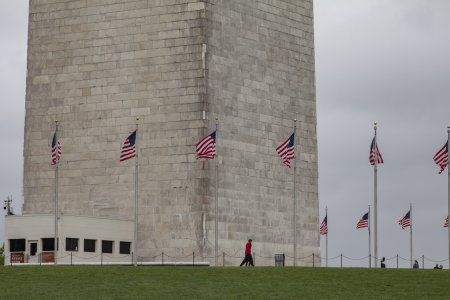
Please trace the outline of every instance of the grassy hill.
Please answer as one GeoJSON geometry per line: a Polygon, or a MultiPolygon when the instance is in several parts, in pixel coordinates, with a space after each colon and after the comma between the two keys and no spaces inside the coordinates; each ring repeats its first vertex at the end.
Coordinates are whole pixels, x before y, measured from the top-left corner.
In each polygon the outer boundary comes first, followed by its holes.
{"type": "Polygon", "coordinates": [[[0,267],[0,299],[218,299],[369,299],[450,299],[450,272],[446,270],[369,269],[303,268],[281,268],[267,267],[245,268],[232,267],[224,268],[200,267],[143,267],[121,266],[78,266],[14,267],[0,267]]]}

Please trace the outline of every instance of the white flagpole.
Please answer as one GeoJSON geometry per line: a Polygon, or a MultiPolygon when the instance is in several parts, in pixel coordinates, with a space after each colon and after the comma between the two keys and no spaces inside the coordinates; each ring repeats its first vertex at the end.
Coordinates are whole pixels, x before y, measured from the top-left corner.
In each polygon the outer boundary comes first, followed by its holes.
{"type": "Polygon", "coordinates": [[[57,265],[58,247],[58,177],[59,161],[58,150],[59,152],[58,141],[58,120],[55,120],[55,139],[56,155],[55,160],[56,158],[55,171],[55,178],[54,197],[55,195],[54,204],[54,256],[54,264],[57,265]]]}
{"type": "Polygon", "coordinates": [[[297,120],[295,117],[294,122],[294,158],[293,165],[294,163],[293,174],[293,261],[294,259],[293,264],[294,268],[296,265],[296,258],[297,260],[296,252],[296,248],[297,244],[296,239],[296,225],[297,221],[296,214],[296,210],[297,205],[296,200],[296,157],[297,155],[295,147],[296,143],[296,124],[297,120]]]}
{"type": "Polygon", "coordinates": [[[218,127],[219,129],[218,117],[216,117],[216,137],[215,144],[216,142],[215,172],[215,265],[217,268],[218,264],[218,169],[219,165],[218,148],[218,127]]]}
{"type": "Polygon", "coordinates": [[[326,241],[326,267],[328,267],[328,221],[327,206],[326,208],[326,212],[327,226],[326,241]]]}
{"type": "Polygon", "coordinates": [[[137,249],[138,249],[137,245],[138,241],[138,151],[138,124],[139,118],[136,118],[136,125],[135,148],[135,172],[134,176],[135,182],[135,202],[134,221],[135,219],[134,226],[134,246],[133,265],[137,267],[138,256],[137,249]]]}
{"type": "MultiPolygon", "coordinates": [[[[450,159],[448,159],[447,172],[448,170],[448,216],[450,216],[450,159]]],[[[449,225],[447,229],[448,231],[448,242],[449,260],[449,270],[450,268],[450,227],[449,225]]],[[[450,143],[450,126],[448,126],[448,131],[447,150],[447,156],[449,156],[448,150],[450,143]]]]}
{"type": "Polygon", "coordinates": [[[376,268],[378,264],[378,243],[377,212],[378,208],[377,201],[377,166],[378,162],[377,143],[377,124],[375,121],[374,126],[374,141],[375,141],[373,146],[374,158],[375,163],[374,164],[374,267],[376,268]]]}
{"type": "Polygon", "coordinates": [[[411,269],[413,265],[413,241],[412,230],[413,226],[412,215],[412,204],[410,204],[410,255],[411,269]]]}
{"type": "Polygon", "coordinates": [[[369,244],[369,248],[368,246],[369,252],[369,268],[371,268],[371,238],[370,224],[371,220],[370,213],[370,206],[369,204],[368,219],[368,228],[369,244]]]}

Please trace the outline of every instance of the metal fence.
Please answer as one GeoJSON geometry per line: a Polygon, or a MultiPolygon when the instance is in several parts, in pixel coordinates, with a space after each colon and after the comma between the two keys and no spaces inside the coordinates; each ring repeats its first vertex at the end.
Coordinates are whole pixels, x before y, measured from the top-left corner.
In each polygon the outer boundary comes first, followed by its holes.
{"type": "MultiPolygon", "coordinates": [[[[153,256],[137,256],[137,265],[172,266],[214,266],[215,256],[204,256],[194,252],[180,256],[174,256],[163,252],[153,256]]],[[[327,265],[340,268],[353,267],[374,267],[371,263],[375,257],[368,256],[356,258],[347,256],[341,253],[335,256],[326,258],[315,253],[312,254],[296,258],[296,265],[305,267],[323,267],[327,265]]],[[[58,265],[133,265],[133,253],[124,255],[113,255],[104,253],[89,255],[82,255],[76,252],[71,252],[56,258],[58,265]]],[[[24,252],[15,252],[8,256],[5,256],[5,265],[55,265],[54,261],[43,260],[43,253],[37,254],[34,261],[29,259],[24,252]],[[19,259],[21,254],[24,259],[19,259]]],[[[271,256],[263,256],[253,252],[253,258],[255,266],[280,266],[275,259],[275,255],[283,255],[283,266],[294,266],[294,259],[292,256],[282,253],[271,256]]],[[[218,266],[223,267],[239,266],[243,259],[243,256],[231,255],[223,251],[218,257],[218,266]]],[[[394,256],[385,258],[385,262],[388,268],[409,268],[411,264],[411,259],[402,257],[398,254],[394,256]]],[[[448,262],[448,258],[440,260],[433,259],[423,255],[414,259],[418,261],[421,268],[432,268],[436,266],[442,266],[442,264],[448,262]]]]}

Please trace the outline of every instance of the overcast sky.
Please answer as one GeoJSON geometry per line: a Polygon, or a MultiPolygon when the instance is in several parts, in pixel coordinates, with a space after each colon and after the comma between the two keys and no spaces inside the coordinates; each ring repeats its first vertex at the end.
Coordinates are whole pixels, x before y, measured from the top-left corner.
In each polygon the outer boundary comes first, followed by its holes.
{"type": "MultiPolygon", "coordinates": [[[[21,207],[23,162],[23,146],[25,103],[26,59],[28,15],[28,0],[20,0],[16,1],[4,0],[0,0],[0,97],[2,106],[0,110],[0,164],[1,168],[0,177],[0,203],[3,207],[4,201],[8,195],[12,195],[15,212],[19,212],[21,207]]],[[[0,242],[4,242],[4,213],[0,213],[0,242]]]]}
{"type": "MultiPolygon", "coordinates": [[[[409,258],[409,230],[403,230],[397,223],[409,209],[409,203],[413,204],[413,242],[414,256],[424,256],[439,261],[448,257],[447,231],[442,227],[447,213],[447,174],[438,175],[438,168],[431,159],[447,138],[447,127],[450,123],[450,0],[315,0],[316,75],[318,120],[320,214],[322,219],[328,206],[329,238],[329,258],[341,253],[354,259],[368,255],[368,230],[355,230],[356,222],[368,209],[369,204],[373,205],[373,170],[368,161],[370,145],[373,135],[373,122],[379,122],[378,145],[385,162],[378,169],[378,190],[379,256],[409,258]]],[[[366,260],[351,262],[353,264],[368,264],[366,260]]],[[[388,266],[396,266],[396,260],[388,261],[388,266]]],[[[321,238],[321,244],[324,251],[325,238],[321,238]]],[[[400,261],[400,265],[405,266],[409,263],[400,261]]],[[[426,262],[426,266],[432,266],[431,262],[426,262]]]]}
{"type": "MultiPolygon", "coordinates": [[[[446,142],[446,127],[450,124],[450,0],[315,0],[316,83],[317,87],[320,219],[325,216],[325,207],[328,206],[329,240],[329,258],[342,254],[352,259],[368,256],[368,230],[355,230],[356,222],[368,209],[369,204],[373,206],[373,170],[368,161],[370,144],[373,137],[373,122],[379,122],[378,145],[385,162],[378,170],[378,189],[379,255],[388,258],[399,256],[409,259],[409,230],[403,230],[397,223],[409,209],[409,203],[413,204],[414,244],[414,256],[418,257],[424,254],[428,259],[443,260],[448,257],[447,231],[442,226],[447,213],[447,174],[438,175],[438,168],[432,160],[433,155],[446,142]]],[[[13,195],[15,212],[19,212],[22,199],[23,137],[25,92],[28,1],[0,0],[0,87],[3,107],[0,111],[1,140],[0,155],[2,171],[0,175],[0,199],[4,200],[9,195],[13,195]]],[[[344,259],[344,266],[367,266],[369,261],[344,259]]],[[[4,239],[2,214],[0,221],[0,240],[4,239]]],[[[335,266],[340,265],[340,259],[333,259],[328,265],[335,266]]],[[[387,261],[387,267],[396,267],[396,259],[387,261]]],[[[321,237],[321,250],[325,252],[325,239],[321,237]]],[[[425,260],[426,267],[432,267],[436,263],[425,260]]],[[[407,267],[409,263],[400,259],[400,266],[407,267]]]]}

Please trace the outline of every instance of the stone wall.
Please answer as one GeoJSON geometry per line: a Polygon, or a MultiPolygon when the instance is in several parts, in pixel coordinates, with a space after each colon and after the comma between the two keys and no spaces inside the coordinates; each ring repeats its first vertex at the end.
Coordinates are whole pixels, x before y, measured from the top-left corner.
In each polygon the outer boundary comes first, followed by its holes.
{"type": "Polygon", "coordinates": [[[30,8],[24,163],[24,214],[52,214],[54,207],[54,167],[50,165],[50,144],[55,125],[54,120],[59,120],[59,135],[63,152],[59,168],[59,205],[61,214],[132,219],[134,207],[134,160],[119,162],[121,143],[138,125],[139,173],[139,255],[147,259],[162,252],[176,257],[194,252],[209,256],[214,253],[214,161],[196,161],[195,142],[215,129],[215,116],[219,118],[218,150],[219,158],[219,251],[240,256],[246,239],[253,238],[255,252],[270,257],[275,251],[292,255],[292,170],[285,167],[273,149],[292,133],[293,119],[298,118],[297,196],[298,200],[298,255],[317,253],[319,244],[318,220],[317,158],[312,0],[292,1],[260,0],[199,1],[191,0],[30,0],[30,8]]]}
{"type": "MultiPolygon", "coordinates": [[[[242,249],[243,243],[249,238],[253,239],[255,252],[265,257],[273,257],[273,253],[284,253],[293,257],[293,170],[284,166],[275,151],[276,147],[292,133],[295,118],[297,118],[297,170],[296,174],[297,190],[297,258],[317,253],[319,244],[318,225],[317,154],[314,62],[313,18],[312,1],[242,0],[225,1],[213,0],[207,3],[208,35],[208,94],[212,110],[220,116],[219,151],[221,156],[219,202],[219,237],[225,252],[233,253],[235,249],[242,249]]],[[[214,190],[209,189],[212,198],[214,190]]],[[[267,263],[273,263],[273,259],[269,259],[267,263]]]]}

